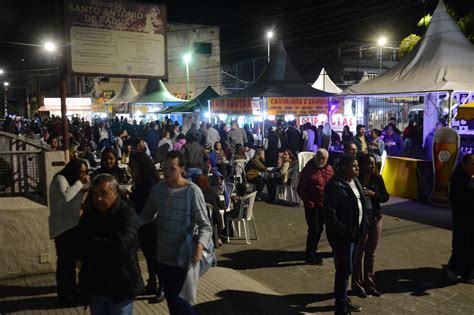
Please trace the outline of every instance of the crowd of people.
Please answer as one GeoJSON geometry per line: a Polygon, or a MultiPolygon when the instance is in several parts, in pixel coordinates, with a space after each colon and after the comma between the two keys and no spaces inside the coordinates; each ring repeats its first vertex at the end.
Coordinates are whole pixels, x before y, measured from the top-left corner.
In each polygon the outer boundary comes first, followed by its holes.
{"type": "MultiPolygon", "coordinates": [[[[352,290],[359,297],[380,296],[374,277],[375,253],[381,237],[382,225],[381,204],[390,199],[379,171],[384,150],[394,155],[401,142],[397,137],[398,128],[391,122],[384,131],[373,129],[367,132],[364,125],[358,125],[355,136],[345,130],[340,141],[345,153],[329,165],[329,151],[323,148],[324,130],[307,124],[298,128],[292,123],[278,122],[267,130],[262,146],[255,145],[253,132],[247,125],[243,129],[234,121],[228,130],[225,122],[218,126],[202,123],[199,127],[195,124],[184,134],[180,125],[169,120],[137,124],[116,118],[110,121],[92,124],[77,118],[70,123],[71,161],[54,177],[50,192],[50,236],[55,242],[58,259],[57,272],[58,303],[66,306],[77,302],[75,266],[78,259],[83,262],[79,277],[82,300],[89,304],[93,314],[131,313],[134,298],[141,294],[151,295],[150,302],[167,301],[171,314],[194,314],[191,304],[179,296],[188,270],[178,250],[186,235],[186,208],[192,208],[192,226],[196,227],[196,248],[190,262],[196,265],[202,258],[202,252],[212,244],[218,248],[225,241],[224,216],[237,217],[241,208],[240,202],[249,192],[256,191],[259,199],[272,203],[278,202],[277,186],[293,182],[303,203],[308,230],[306,244],[306,263],[323,265],[323,258],[317,248],[325,225],[327,238],[332,249],[336,268],[334,289],[336,314],[345,314],[362,309],[346,295],[350,277],[352,290]],[[299,174],[296,155],[303,151],[313,151],[315,155],[299,174]],[[137,257],[138,248],[142,249],[148,272],[148,283],[144,285],[137,257]],[[208,212],[206,204],[210,205],[212,212],[208,212]],[[99,156],[99,165],[94,164],[99,156]]],[[[456,214],[453,254],[448,267],[450,278],[472,277],[472,262],[460,261],[460,255],[472,255],[472,232],[465,226],[466,213],[459,210],[456,214]]],[[[54,118],[42,122],[42,128],[47,130],[41,140],[50,143],[52,151],[61,149],[60,130],[54,128],[59,120],[54,118]]],[[[466,180],[472,185],[472,153],[465,160],[455,177],[462,182],[466,180]]],[[[452,193],[452,202],[460,209],[462,203],[472,202],[472,188],[470,195],[452,193]]]]}

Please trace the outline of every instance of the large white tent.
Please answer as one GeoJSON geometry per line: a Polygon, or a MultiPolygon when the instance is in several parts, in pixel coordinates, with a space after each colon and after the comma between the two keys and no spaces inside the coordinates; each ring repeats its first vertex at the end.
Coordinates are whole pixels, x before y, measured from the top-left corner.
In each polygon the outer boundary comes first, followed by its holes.
{"type": "Polygon", "coordinates": [[[319,90],[336,94],[341,92],[342,91],[331,79],[324,68],[323,67],[317,79],[313,84],[312,87],[319,90]]]}
{"type": "Polygon", "coordinates": [[[119,93],[114,96],[113,98],[106,102],[106,103],[110,104],[114,104],[127,103],[133,100],[138,94],[138,93],[132,83],[131,79],[128,78],[123,80],[122,88],[119,93]]]}
{"type": "Polygon", "coordinates": [[[474,91],[474,47],[467,39],[447,12],[445,4],[440,0],[425,34],[422,39],[411,52],[404,57],[396,66],[377,77],[352,86],[342,92],[342,95],[398,94],[442,91],[463,92],[474,91]]]}

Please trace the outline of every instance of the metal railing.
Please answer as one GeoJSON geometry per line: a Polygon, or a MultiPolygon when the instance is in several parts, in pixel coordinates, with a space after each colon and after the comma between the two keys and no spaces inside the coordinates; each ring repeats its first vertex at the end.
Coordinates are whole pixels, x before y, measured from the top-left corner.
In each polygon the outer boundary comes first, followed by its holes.
{"type": "Polygon", "coordinates": [[[36,141],[21,136],[17,136],[6,132],[0,132],[0,197],[13,196],[23,196],[38,197],[43,200],[46,200],[46,173],[44,160],[45,160],[44,152],[49,148],[40,144],[36,141]]]}

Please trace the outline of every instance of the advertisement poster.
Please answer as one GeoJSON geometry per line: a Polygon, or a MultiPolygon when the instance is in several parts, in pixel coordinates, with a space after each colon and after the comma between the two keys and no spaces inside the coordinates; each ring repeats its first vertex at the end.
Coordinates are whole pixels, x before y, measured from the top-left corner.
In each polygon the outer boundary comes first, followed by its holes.
{"type": "Polygon", "coordinates": [[[269,97],[267,100],[267,111],[269,115],[287,115],[291,114],[297,116],[302,116],[323,114],[327,114],[328,110],[328,106],[329,98],[323,97],[269,97]]]}
{"type": "Polygon", "coordinates": [[[108,75],[118,77],[142,77],[167,79],[166,39],[166,6],[153,4],[131,3],[125,1],[107,0],[84,0],[78,1],[66,0],[64,8],[65,21],[70,43],[69,59],[69,71],[74,75],[108,75]]]}

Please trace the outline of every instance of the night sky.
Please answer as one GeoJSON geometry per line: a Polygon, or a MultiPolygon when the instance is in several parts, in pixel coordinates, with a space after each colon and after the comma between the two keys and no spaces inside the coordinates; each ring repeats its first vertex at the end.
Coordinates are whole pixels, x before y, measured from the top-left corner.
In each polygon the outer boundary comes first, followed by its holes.
{"type": "MultiPolygon", "coordinates": [[[[437,2],[433,0],[334,0],[328,1],[308,0],[238,1],[187,1],[171,0],[169,1],[137,1],[135,2],[164,3],[168,6],[168,21],[178,22],[217,25],[221,27],[221,60],[223,64],[236,62],[266,55],[266,45],[265,32],[270,29],[274,30],[276,39],[283,40],[288,51],[294,53],[326,48],[344,41],[352,42],[359,41],[375,42],[380,35],[386,35],[391,46],[398,46],[401,39],[411,33],[422,34],[423,30],[415,25],[424,14],[433,12],[437,2]]],[[[8,41],[32,44],[40,43],[49,38],[53,38],[57,32],[58,0],[24,1],[2,1],[0,12],[0,68],[25,69],[48,66],[44,62],[45,57],[39,48],[29,46],[14,45],[4,42],[8,41]]],[[[458,12],[466,12],[470,9],[474,9],[474,0],[446,0],[445,4],[452,5],[458,12]]]]}

